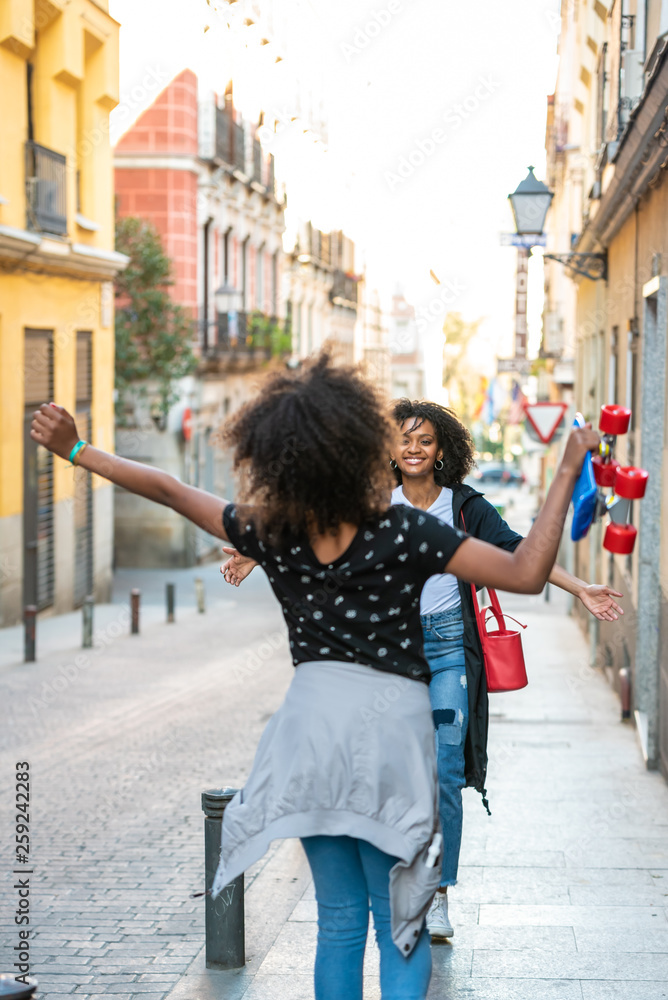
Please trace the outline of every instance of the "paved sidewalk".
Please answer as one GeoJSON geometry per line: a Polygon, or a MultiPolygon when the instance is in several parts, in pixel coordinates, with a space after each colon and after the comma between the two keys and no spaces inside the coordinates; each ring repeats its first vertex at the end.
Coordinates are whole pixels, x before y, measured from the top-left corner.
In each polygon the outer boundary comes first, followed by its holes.
{"type": "MultiPolygon", "coordinates": [[[[489,787],[492,817],[487,818],[474,791],[465,792],[466,817],[459,885],[451,891],[451,914],[456,933],[451,943],[433,946],[433,977],[429,997],[480,1000],[658,1000],[668,997],[668,787],[658,774],[645,771],[632,727],[620,722],[619,702],[602,677],[587,666],[587,646],[574,620],[564,617],[564,600],[554,594],[548,606],[539,598],[504,597],[504,608],[530,625],[524,634],[530,685],[525,691],[492,697],[489,787]]],[[[202,950],[168,1000],[311,1000],[316,911],[308,869],[298,843],[283,842],[246,893],[248,963],[244,971],[224,973],[205,970],[202,950]]],[[[377,949],[372,944],[367,955],[365,1000],[379,999],[377,949]]]]}

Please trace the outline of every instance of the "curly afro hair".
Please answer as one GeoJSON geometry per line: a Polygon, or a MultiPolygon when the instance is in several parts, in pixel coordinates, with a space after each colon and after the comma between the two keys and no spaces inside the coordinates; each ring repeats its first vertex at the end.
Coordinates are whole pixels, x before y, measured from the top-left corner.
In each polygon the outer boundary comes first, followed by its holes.
{"type": "Polygon", "coordinates": [[[242,472],[242,499],[253,504],[252,518],[260,535],[273,545],[282,545],[291,537],[305,533],[335,531],[342,522],[360,523],[387,509],[394,480],[387,460],[393,428],[387,417],[386,404],[354,368],[335,365],[327,353],[322,353],[296,373],[279,372],[269,377],[257,398],[241,408],[224,431],[224,440],[234,448],[234,467],[242,472]]]}
{"type": "MultiPolygon", "coordinates": [[[[410,429],[415,431],[426,419],[431,422],[435,431],[439,448],[443,453],[443,470],[434,469],[434,480],[438,486],[447,486],[462,482],[475,466],[474,443],[468,430],[452,410],[430,401],[412,401],[406,398],[401,398],[392,403],[392,416],[400,428],[407,421],[412,421],[410,429]]],[[[395,475],[398,485],[402,482],[400,471],[396,468],[395,475]]]]}

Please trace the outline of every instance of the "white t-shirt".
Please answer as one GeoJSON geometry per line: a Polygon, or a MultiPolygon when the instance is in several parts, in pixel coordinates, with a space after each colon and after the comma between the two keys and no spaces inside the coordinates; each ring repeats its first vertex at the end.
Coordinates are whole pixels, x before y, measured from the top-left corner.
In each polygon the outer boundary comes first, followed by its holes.
{"type": "MultiPolygon", "coordinates": [[[[421,594],[420,609],[421,615],[441,613],[457,607],[461,604],[457,578],[453,575],[446,572],[428,577],[421,594]]],[[[427,512],[454,528],[453,518],[452,490],[443,486],[439,495],[433,504],[428,508],[427,512]]],[[[398,486],[392,491],[391,503],[395,505],[402,504],[410,507],[414,507],[404,495],[402,486],[398,486]]]]}

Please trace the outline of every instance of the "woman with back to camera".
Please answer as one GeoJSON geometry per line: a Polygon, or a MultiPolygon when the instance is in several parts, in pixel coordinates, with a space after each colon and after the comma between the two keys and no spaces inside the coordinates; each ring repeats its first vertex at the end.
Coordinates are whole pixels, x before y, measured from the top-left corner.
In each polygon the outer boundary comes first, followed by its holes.
{"type": "MultiPolygon", "coordinates": [[[[444,840],[441,883],[427,916],[427,926],[432,938],[450,938],[454,933],[448,912],[447,889],[456,884],[462,833],[462,788],[472,784],[484,797],[487,762],[488,699],[482,653],[476,622],[470,585],[446,572],[430,577],[421,593],[421,618],[424,636],[424,652],[431,671],[430,695],[437,739],[437,759],[439,782],[439,807],[444,840]]],[[[392,494],[392,504],[405,504],[431,513],[447,524],[458,526],[477,538],[513,552],[524,538],[512,530],[483,495],[463,482],[474,466],[474,447],[471,435],[451,410],[430,401],[411,401],[405,398],[395,401],[391,412],[399,430],[390,459],[398,484],[392,494]]],[[[590,613],[601,620],[615,620],[623,611],[613,598],[623,596],[605,585],[588,585],[555,564],[548,581],[578,597],[590,613]]]]}
{"type": "MultiPolygon", "coordinates": [[[[420,605],[425,657],[431,669],[430,695],[437,746],[440,815],[443,839],[441,882],[427,916],[427,928],[433,940],[453,937],[454,932],[448,910],[447,888],[456,885],[462,836],[462,788],[471,784],[485,797],[487,761],[488,701],[481,647],[476,624],[470,585],[445,572],[429,578],[422,590],[420,605]]],[[[452,411],[433,402],[398,399],[392,405],[392,415],[399,432],[394,439],[390,462],[398,484],[392,494],[392,504],[403,504],[427,511],[449,525],[458,526],[477,538],[513,552],[524,538],[511,528],[482,494],[462,482],[474,466],[474,446],[470,433],[452,411]]],[[[589,585],[555,564],[548,581],[579,598],[590,613],[601,620],[615,620],[623,611],[613,598],[623,596],[605,585],[589,585]]],[[[238,586],[256,564],[228,548],[224,550],[234,557],[224,567],[225,580],[238,586]]]]}
{"type": "Polygon", "coordinates": [[[381,990],[384,1000],[425,1000],[432,961],[424,917],[441,877],[435,750],[428,689],[429,669],[423,655],[418,598],[423,582],[442,570],[516,592],[539,593],[552,568],[572,490],[586,452],[598,447],[599,437],[589,427],[573,431],[542,510],[523,545],[512,553],[482,543],[420,511],[389,506],[391,485],[387,457],[392,432],[375,391],[352,369],[335,367],[322,356],[300,373],[270,376],[260,396],[237,413],[227,432],[253,506],[240,507],[177,480],[160,470],[107,454],[79,440],[73,419],[63,408],[44,403],[34,415],[30,434],[39,444],[132,492],[170,507],[262,564],[283,610],[296,669],[284,702],[263,733],[247,784],[226,809],[220,866],[214,883],[214,894],[263,854],[271,839],[300,836],[313,873],[319,916],[315,979],[316,1000],[361,1000],[363,961],[370,902],[381,956],[381,990]]]}

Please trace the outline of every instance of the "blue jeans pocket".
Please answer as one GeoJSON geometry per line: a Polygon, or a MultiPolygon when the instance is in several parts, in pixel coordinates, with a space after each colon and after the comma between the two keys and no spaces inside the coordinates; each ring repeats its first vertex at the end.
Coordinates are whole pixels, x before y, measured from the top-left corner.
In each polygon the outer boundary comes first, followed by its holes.
{"type": "Polygon", "coordinates": [[[425,649],[429,643],[454,642],[458,642],[463,639],[464,631],[463,619],[459,618],[452,621],[439,623],[437,627],[432,626],[424,629],[424,637],[425,649]]]}

